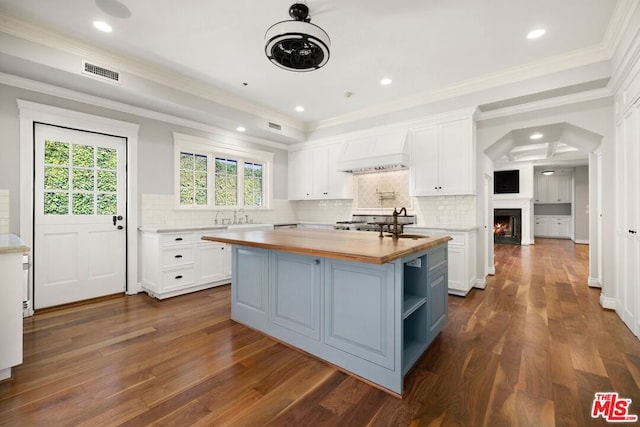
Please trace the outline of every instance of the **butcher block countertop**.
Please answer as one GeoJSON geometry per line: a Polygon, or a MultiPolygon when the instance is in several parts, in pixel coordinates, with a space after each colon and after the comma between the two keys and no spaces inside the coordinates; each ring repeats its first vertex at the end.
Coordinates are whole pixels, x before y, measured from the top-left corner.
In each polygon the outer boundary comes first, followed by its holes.
{"type": "Polygon", "coordinates": [[[276,231],[254,231],[222,232],[203,237],[202,239],[232,244],[304,254],[356,262],[362,262],[376,264],[384,264],[395,260],[433,247],[451,240],[450,236],[429,236],[415,239],[411,238],[405,238],[393,239],[389,237],[380,238],[376,232],[332,230],[300,229],[285,229],[276,231]]]}

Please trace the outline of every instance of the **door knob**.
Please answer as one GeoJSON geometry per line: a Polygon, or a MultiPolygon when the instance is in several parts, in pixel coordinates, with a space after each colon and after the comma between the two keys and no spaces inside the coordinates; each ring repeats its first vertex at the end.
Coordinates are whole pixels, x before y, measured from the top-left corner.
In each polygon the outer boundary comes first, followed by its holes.
{"type": "Polygon", "coordinates": [[[117,228],[118,230],[122,230],[124,227],[122,225],[118,225],[117,228]]]}

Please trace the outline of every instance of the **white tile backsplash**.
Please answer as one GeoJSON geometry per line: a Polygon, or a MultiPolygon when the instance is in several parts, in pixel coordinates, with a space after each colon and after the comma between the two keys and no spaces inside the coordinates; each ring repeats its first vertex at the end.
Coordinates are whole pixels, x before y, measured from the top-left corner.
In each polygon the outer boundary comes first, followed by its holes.
{"type": "MultiPolygon", "coordinates": [[[[163,194],[143,194],[141,201],[141,225],[145,226],[152,225],[202,225],[213,224],[219,210],[175,209],[175,196],[163,194]]],[[[247,210],[236,214],[237,220],[246,215],[255,223],[274,223],[297,222],[297,217],[292,201],[276,199],[272,201],[272,209],[266,210],[247,210]]],[[[218,224],[222,223],[223,218],[233,220],[234,210],[220,210],[218,216],[218,224]]]]}
{"type": "MultiPolygon", "coordinates": [[[[360,208],[358,198],[351,200],[326,200],[292,201],[281,199],[273,200],[272,209],[266,210],[248,210],[237,215],[247,215],[255,223],[273,223],[306,222],[331,223],[350,219],[353,213],[380,213],[391,214],[394,207],[407,207],[410,214],[416,214],[418,225],[443,227],[450,226],[476,226],[476,196],[455,196],[409,197],[399,192],[400,200],[387,201],[383,209],[377,208],[360,208]]],[[[143,194],[141,206],[141,225],[200,225],[213,224],[217,210],[187,210],[175,209],[174,195],[158,194],[143,194]]],[[[222,218],[233,219],[233,210],[221,210],[218,216],[218,224],[222,223],[222,218]]],[[[376,185],[375,180],[369,179],[367,183],[369,189],[375,193],[376,185]]],[[[0,228],[2,215],[0,202],[0,228]]],[[[7,202],[7,219],[8,217],[8,200],[7,202]]]]}
{"type": "Polygon", "coordinates": [[[9,190],[4,189],[0,189],[0,233],[4,234],[9,233],[9,208],[10,210],[9,203],[9,190]]]}

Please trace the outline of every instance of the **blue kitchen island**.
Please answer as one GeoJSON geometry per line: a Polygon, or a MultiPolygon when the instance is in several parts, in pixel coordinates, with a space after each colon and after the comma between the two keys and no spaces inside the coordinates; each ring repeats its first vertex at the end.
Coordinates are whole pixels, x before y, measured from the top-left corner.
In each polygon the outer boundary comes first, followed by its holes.
{"type": "Polygon", "coordinates": [[[399,396],[403,393],[403,378],[442,329],[447,319],[447,236],[407,236],[398,238],[380,237],[374,232],[287,229],[276,231],[256,231],[215,233],[202,239],[232,244],[232,319],[322,359],[362,379],[399,396]]]}

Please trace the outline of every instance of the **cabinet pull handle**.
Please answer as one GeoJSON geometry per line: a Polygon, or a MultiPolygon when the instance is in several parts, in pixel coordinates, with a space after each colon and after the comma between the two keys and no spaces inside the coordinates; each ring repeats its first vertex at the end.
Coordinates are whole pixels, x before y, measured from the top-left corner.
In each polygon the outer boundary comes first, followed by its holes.
{"type": "Polygon", "coordinates": [[[181,258],[184,256],[180,255],[175,255],[175,258],[181,258]]]}
{"type": "Polygon", "coordinates": [[[184,239],[182,237],[178,237],[173,240],[177,241],[181,241],[184,239]]]}
{"type": "Polygon", "coordinates": [[[176,275],[178,276],[175,276],[176,281],[178,279],[180,279],[184,276],[180,275],[176,275]]]}

